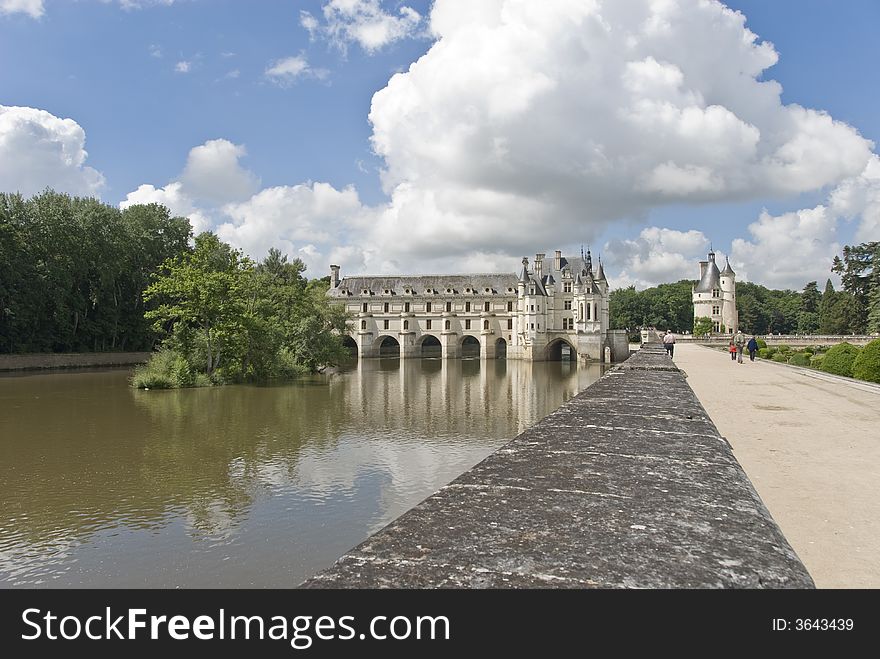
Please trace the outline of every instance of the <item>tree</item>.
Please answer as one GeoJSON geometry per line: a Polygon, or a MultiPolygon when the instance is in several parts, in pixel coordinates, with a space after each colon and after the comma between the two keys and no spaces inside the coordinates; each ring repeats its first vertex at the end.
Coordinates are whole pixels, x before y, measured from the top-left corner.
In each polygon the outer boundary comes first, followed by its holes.
{"type": "Polygon", "coordinates": [[[847,310],[848,302],[845,294],[835,291],[832,282],[828,279],[823,293],[819,311],[819,331],[823,334],[841,334],[848,333],[849,325],[847,317],[847,310]]]}
{"type": "Polygon", "coordinates": [[[846,245],[843,250],[843,259],[836,255],[833,261],[832,271],[840,275],[844,291],[852,297],[852,301],[847,304],[846,311],[849,325],[848,330],[855,333],[862,333],[866,331],[870,305],[873,298],[873,293],[880,285],[880,242],[867,242],[853,246],[846,245]]]}
{"type": "Polygon", "coordinates": [[[822,295],[818,289],[817,282],[813,281],[806,284],[801,295],[801,311],[809,313],[818,313],[821,302],[822,295]]]}
{"type": "Polygon", "coordinates": [[[124,211],[91,198],[79,198],[47,190],[27,200],[20,195],[0,194],[0,352],[137,350],[150,349],[156,336],[143,316],[142,292],[149,282],[149,275],[166,259],[188,249],[190,226],[186,218],[172,217],[166,208],[156,205],[130,207],[124,211]]]}
{"type": "Polygon", "coordinates": [[[694,319],[693,332],[694,335],[700,337],[709,335],[713,329],[713,323],[710,317],[698,317],[694,319]]]}
{"type": "Polygon", "coordinates": [[[347,354],[342,344],[341,333],[347,330],[348,319],[343,309],[330,306],[326,296],[328,283],[323,280],[307,281],[303,275],[306,266],[298,259],[291,262],[276,249],[271,250],[265,260],[258,265],[208,232],[196,237],[194,250],[169,260],[144,293],[145,301],[157,305],[146,314],[164,335],[161,353],[135,377],[134,385],[145,387],[199,385],[199,377],[188,377],[180,370],[183,363],[194,376],[204,374],[213,382],[236,381],[260,381],[275,377],[290,377],[306,371],[317,371],[328,365],[339,363],[347,354]]]}
{"type": "Polygon", "coordinates": [[[194,251],[168,260],[163,266],[163,271],[143,293],[145,303],[158,302],[158,306],[145,314],[146,318],[153,321],[155,330],[168,334],[176,332],[178,336],[178,347],[190,352],[195,345],[181,345],[179,342],[195,339],[197,346],[205,351],[205,371],[210,376],[220,364],[223,358],[241,349],[248,309],[245,295],[245,282],[241,275],[251,264],[240,252],[221,242],[215,234],[205,232],[196,237],[194,251]]]}

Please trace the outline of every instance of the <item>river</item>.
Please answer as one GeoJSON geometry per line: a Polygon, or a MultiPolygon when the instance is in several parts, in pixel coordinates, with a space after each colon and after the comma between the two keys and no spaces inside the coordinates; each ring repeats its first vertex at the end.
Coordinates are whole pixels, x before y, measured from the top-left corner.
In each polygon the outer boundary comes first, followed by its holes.
{"type": "Polygon", "coordinates": [[[293,383],[274,386],[237,386],[171,391],[138,391],[128,387],[129,369],[0,376],[0,587],[186,587],[293,587],[335,561],[342,554],[459,475],[600,377],[601,366],[509,361],[372,360],[293,383]]]}

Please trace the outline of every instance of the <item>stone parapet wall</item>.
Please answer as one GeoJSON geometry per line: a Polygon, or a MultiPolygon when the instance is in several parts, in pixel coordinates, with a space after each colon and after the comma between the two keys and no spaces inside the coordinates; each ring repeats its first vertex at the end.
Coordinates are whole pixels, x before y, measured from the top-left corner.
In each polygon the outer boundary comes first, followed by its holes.
{"type": "Polygon", "coordinates": [[[538,588],[812,588],[812,579],[770,515],[732,453],[677,368],[658,345],[648,345],[568,403],[342,557],[335,565],[302,584],[308,588],[423,588],[446,587],[481,588],[513,587],[538,588]]]}

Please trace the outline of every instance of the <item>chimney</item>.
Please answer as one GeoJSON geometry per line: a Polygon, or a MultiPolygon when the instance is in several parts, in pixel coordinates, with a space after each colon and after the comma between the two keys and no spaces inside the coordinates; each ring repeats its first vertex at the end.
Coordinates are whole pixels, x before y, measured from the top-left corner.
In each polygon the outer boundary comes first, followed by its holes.
{"type": "Polygon", "coordinates": [[[700,280],[702,280],[706,272],[708,265],[708,261],[700,261],[700,280]]]}
{"type": "Polygon", "coordinates": [[[559,250],[555,250],[555,271],[561,271],[562,267],[562,252],[559,250]]]}
{"type": "Polygon", "coordinates": [[[543,260],[546,255],[542,253],[538,253],[535,257],[535,268],[536,276],[539,281],[543,281],[543,260]]]}
{"type": "Polygon", "coordinates": [[[330,274],[331,282],[331,288],[335,288],[339,286],[340,280],[339,276],[340,272],[340,266],[336,265],[330,265],[331,275],[330,274]]]}

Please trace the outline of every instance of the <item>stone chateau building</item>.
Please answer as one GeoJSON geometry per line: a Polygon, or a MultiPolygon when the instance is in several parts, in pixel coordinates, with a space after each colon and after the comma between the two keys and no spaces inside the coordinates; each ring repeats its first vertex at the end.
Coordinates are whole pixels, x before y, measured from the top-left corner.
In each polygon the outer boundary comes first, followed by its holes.
{"type": "Polygon", "coordinates": [[[738,330],[738,314],[736,306],[736,276],[728,261],[724,270],[719,271],[715,259],[715,251],[710,251],[708,255],[708,261],[700,261],[700,279],[693,289],[694,318],[709,317],[713,323],[713,332],[732,334],[738,330]]]}
{"type": "Polygon", "coordinates": [[[331,265],[331,287],[327,294],[334,303],[343,304],[354,320],[346,342],[361,357],[398,356],[402,358],[438,356],[449,359],[465,357],[524,359],[534,361],[569,359],[573,361],[621,361],[629,356],[626,332],[609,330],[609,286],[600,261],[595,272],[590,252],[573,258],[556,251],[554,258],[546,259],[544,254],[536,254],[533,266],[524,257],[519,274],[483,274],[340,277],[340,266],[331,265]]]}

